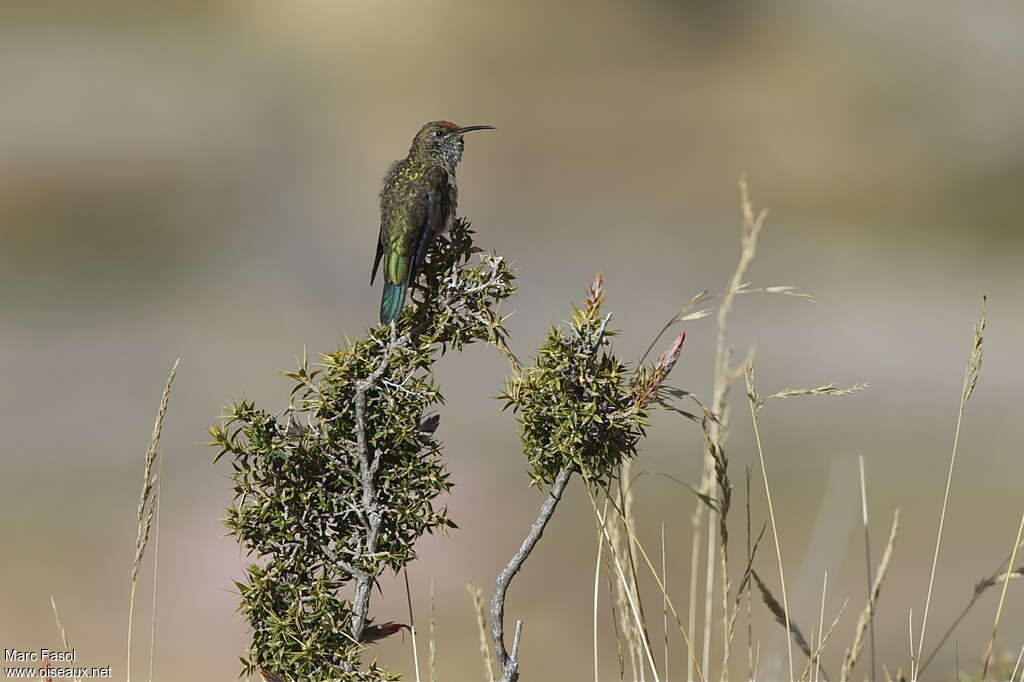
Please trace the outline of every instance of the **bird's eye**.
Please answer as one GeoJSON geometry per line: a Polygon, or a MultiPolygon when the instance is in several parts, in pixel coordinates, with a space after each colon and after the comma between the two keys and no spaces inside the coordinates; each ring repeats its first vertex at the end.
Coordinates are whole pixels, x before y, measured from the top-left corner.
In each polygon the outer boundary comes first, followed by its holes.
{"type": "Polygon", "coordinates": [[[443,136],[444,132],[443,130],[437,130],[433,133],[435,137],[439,137],[443,136]]]}

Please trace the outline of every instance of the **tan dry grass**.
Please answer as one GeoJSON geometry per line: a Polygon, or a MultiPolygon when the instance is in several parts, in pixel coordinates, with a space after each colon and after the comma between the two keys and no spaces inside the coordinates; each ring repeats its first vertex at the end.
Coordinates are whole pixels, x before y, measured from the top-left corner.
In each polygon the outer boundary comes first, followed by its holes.
{"type": "Polygon", "coordinates": [[[129,608],[127,634],[126,680],[130,682],[131,666],[131,649],[135,600],[138,575],[144,556],[154,519],[156,502],[159,497],[160,480],[155,470],[158,470],[159,446],[163,423],[167,408],[170,391],[180,362],[179,358],[173,365],[163,391],[149,444],[146,450],[143,481],[137,512],[137,534],[135,550],[131,571],[129,608]]]}
{"type": "Polygon", "coordinates": [[[438,678],[437,674],[436,657],[436,605],[434,579],[431,577],[430,592],[430,606],[428,660],[428,669],[430,682],[437,682],[438,678]]]}
{"type": "Polygon", "coordinates": [[[471,596],[478,630],[481,656],[484,665],[486,682],[493,682],[494,678],[493,667],[493,660],[488,643],[487,636],[487,628],[482,589],[472,584],[467,584],[467,589],[471,596]]]}
{"type": "MultiPolygon", "coordinates": [[[[683,625],[678,612],[648,554],[640,541],[633,536],[633,540],[638,553],[643,560],[657,584],[664,602],[672,614],[691,661],[696,668],[698,676],[701,682],[705,682],[705,675],[696,659],[690,636],[683,625]]],[[[602,512],[598,507],[597,500],[592,486],[588,484],[587,489],[598,530],[606,543],[611,546],[611,529],[614,525],[608,522],[611,512],[602,512]]],[[[621,568],[621,563],[615,553],[610,551],[619,581],[626,582],[626,577],[621,568]]],[[[640,626],[639,613],[634,604],[630,602],[631,611],[640,626]]],[[[647,658],[652,670],[656,671],[650,651],[646,649],[647,658]]],[[[632,533],[632,529],[627,528],[628,532],[632,533]]],[[[631,596],[627,590],[626,595],[631,596]]]]}
{"type": "MultiPolygon", "coordinates": [[[[1007,571],[1002,581],[1003,585],[995,616],[990,639],[987,647],[983,665],[982,676],[982,682],[986,679],[994,644],[1005,602],[1012,571],[1007,571]]],[[[1011,554],[1010,565],[1014,564],[1024,533],[1024,515],[1022,515],[1016,537],[1011,554]]]]}
{"type": "MultiPolygon", "coordinates": [[[[947,476],[930,574],[926,599],[915,660],[919,662],[921,657],[933,590],[936,571],[948,505],[949,496],[965,408],[977,385],[983,358],[984,332],[987,326],[987,297],[982,297],[982,312],[980,320],[974,324],[973,343],[968,363],[965,369],[952,450],[947,476]]],[[[917,679],[919,672],[912,664],[911,675],[912,682],[917,679]]]]}
{"type": "Polygon", "coordinates": [[[889,566],[899,526],[899,510],[897,509],[894,514],[888,541],[875,576],[874,582],[866,604],[859,619],[852,644],[845,654],[840,674],[840,682],[847,682],[863,648],[865,632],[873,618],[882,586],[889,566]]]}
{"type": "Polygon", "coordinates": [[[415,678],[416,682],[421,681],[416,632],[411,596],[411,591],[408,576],[408,571],[406,567],[403,572],[406,593],[409,618],[409,628],[413,658],[414,664],[415,678]]]}

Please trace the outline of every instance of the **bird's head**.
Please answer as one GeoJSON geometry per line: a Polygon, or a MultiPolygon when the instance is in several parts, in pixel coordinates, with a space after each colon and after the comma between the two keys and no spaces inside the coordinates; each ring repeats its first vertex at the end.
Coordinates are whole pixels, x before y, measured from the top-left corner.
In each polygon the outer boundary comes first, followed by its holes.
{"type": "Polygon", "coordinates": [[[451,170],[456,166],[461,158],[464,147],[463,135],[468,132],[476,130],[494,129],[494,126],[483,125],[462,127],[449,121],[433,121],[424,125],[418,132],[414,139],[411,152],[440,163],[451,170]]]}

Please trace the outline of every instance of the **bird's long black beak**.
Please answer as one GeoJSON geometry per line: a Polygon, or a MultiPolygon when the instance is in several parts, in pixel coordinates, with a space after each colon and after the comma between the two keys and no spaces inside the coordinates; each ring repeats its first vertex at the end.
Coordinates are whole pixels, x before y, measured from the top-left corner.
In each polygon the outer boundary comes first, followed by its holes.
{"type": "Polygon", "coordinates": [[[487,130],[496,129],[495,126],[485,125],[478,125],[474,126],[468,126],[459,128],[454,134],[457,135],[461,135],[467,132],[478,130],[487,130]]]}

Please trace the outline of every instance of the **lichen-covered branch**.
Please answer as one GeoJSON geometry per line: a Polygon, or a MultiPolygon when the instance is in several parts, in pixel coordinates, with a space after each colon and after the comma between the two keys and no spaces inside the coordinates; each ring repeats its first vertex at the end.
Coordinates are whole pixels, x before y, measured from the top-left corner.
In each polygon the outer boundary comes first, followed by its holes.
{"type": "MultiPolygon", "coordinates": [[[[391,324],[391,335],[378,366],[371,374],[356,384],[355,402],[356,424],[356,439],[359,456],[359,467],[362,486],[362,510],[368,525],[364,550],[369,556],[377,553],[377,542],[380,532],[382,512],[374,477],[380,463],[380,452],[371,452],[366,431],[366,395],[383,376],[395,351],[407,345],[410,339],[408,333],[397,340],[395,327],[391,324]]],[[[362,641],[363,630],[367,624],[370,594],[375,576],[366,570],[355,569],[356,585],[352,613],[351,633],[354,640],[362,641]]]]}

